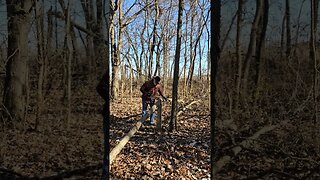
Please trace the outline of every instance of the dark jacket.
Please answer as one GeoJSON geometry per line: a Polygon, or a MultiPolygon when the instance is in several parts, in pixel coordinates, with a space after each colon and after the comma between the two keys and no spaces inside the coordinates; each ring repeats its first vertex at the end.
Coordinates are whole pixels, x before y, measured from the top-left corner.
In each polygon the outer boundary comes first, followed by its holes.
{"type": "Polygon", "coordinates": [[[162,85],[158,83],[158,84],[155,85],[153,82],[152,78],[151,80],[147,81],[141,86],[140,90],[142,93],[142,97],[144,98],[148,98],[146,99],[153,97],[155,97],[157,94],[158,92],[164,99],[165,97],[163,92],[163,88],[162,85]]]}

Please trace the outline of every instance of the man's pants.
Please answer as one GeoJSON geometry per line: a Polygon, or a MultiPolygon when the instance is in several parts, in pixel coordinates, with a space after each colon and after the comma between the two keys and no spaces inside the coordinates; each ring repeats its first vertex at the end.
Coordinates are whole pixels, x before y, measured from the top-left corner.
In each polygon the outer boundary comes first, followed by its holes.
{"type": "Polygon", "coordinates": [[[151,108],[150,109],[150,124],[154,124],[154,115],[155,117],[154,113],[156,109],[156,106],[154,102],[148,103],[146,101],[145,97],[142,97],[142,116],[143,116],[147,113],[147,109],[148,105],[149,104],[151,108]]]}

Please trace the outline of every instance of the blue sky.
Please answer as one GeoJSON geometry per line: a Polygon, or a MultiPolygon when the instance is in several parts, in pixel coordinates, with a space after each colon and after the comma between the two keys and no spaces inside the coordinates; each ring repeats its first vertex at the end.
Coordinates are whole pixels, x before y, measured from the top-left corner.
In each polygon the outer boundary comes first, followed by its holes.
{"type": "MultiPolygon", "coordinates": [[[[285,0],[270,0],[270,8],[269,21],[267,33],[267,39],[266,43],[274,43],[280,41],[281,27],[281,23],[284,11],[284,4],[285,0]]],[[[306,28],[300,32],[301,35],[300,40],[307,40],[309,32],[310,6],[310,0],[290,0],[291,6],[291,13],[292,35],[294,39],[296,29],[297,19],[299,12],[300,7],[303,2],[304,4],[302,10],[300,24],[306,28]]],[[[221,38],[223,38],[230,24],[231,20],[237,9],[237,0],[223,0],[222,13],[222,25],[221,38]]],[[[255,10],[255,0],[247,0],[244,27],[242,35],[242,45],[246,46],[249,38],[251,25],[255,10]]],[[[0,0],[0,45],[4,46],[6,42],[6,33],[7,35],[6,26],[6,12],[5,1],[0,0]]],[[[79,1],[73,1],[74,6],[73,10],[75,13],[73,17],[74,21],[85,26],[81,5],[80,5],[79,1]]],[[[206,33],[206,29],[204,32],[202,42],[202,46],[204,51],[203,56],[203,65],[207,64],[206,63],[206,53],[207,49],[206,40],[207,38],[206,33]]],[[[231,32],[231,36],[228,42],[228,47],[234,47],[235,25],[231,32]]],[[[124,0],[124,12],[134,1],[132,0],[124,0]]],[[[129,12],[133,13],[137,11],[139,7],[135,7],[129,12]]],[[[63,38],[63,33],[64,29],[60,28],[59,33],[63,38]]],[[[45,1],[47,4],[54,3],[56,0],[45,1]]],[[[174,55],[174,48],[171,52],[171,57],[175,56],[174,55]]],[[[63,22],[60,22],[61,27],[63,27],[63,22]]],[[[181,58],[181,62],[184,62],[183,58],[181,58]]],[[[138,17],[135,21],[139,21],[138,17]]],[[[48,9],[49,5],[45,8],[48,9]]],[[[80,40],[78,44],[81,44],[80,40]]],[[[59,10],[61,8],[58,6],[59,10]]],[[[32,34],[30,36],[32,39],[32,34]]],[[[174,44],[171,45],[174,47],[174,44]]]]}

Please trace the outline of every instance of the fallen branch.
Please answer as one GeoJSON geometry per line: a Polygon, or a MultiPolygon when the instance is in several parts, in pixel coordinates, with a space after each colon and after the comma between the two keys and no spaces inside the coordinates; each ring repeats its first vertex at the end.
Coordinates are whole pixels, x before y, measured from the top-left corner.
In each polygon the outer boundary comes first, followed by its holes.
{"type": "Polygon", "coordinates": [[[129,131],[127,135],[123,137],[119,143],[114,147],[110,153],[110,164],[112,164],[112,163],[115,158],[120,152],[124,147],[126,144],[134,134],[138,131],[145,120],[147,119],[148,115],[149,114],[147,114],[143,116],[139,122],[137,122],[135,126],[129,131]]]}
{"type": "Polygon", "coordinates": [[[181,112],[182,114],[184,110],[185,112],[185,110],[190,108],[193,104],[200,102],[200,100],[196,100],[198,101],[194,101],[189,104],[183,108],[178,112],[176,116],[179,117],[177,116],[181,115],[181,112]]]}
{"type": "MultiPolygon", "coordinates": [[[[261,129],[257,132],[247,139],[243,141],[237,146],[233,148],[232,147],[232,152],[231,152],[233,156],[235,156],[241,151],[243,147],[246,148],[247,148],[250,146],[251,142],[251,140],[255,140],[255,139],[259,138],[259,136],[267,132],[271,131],[277,127],[276,125],[272,125],[270,126],[266,126],[261,129]]],[[[229,163],[232,157],[230,156],[232,155],[225,155],[217,161],[214,165],[212,169],[212,175],[214,175],[220,171],[225,165],[229,163]]]]}

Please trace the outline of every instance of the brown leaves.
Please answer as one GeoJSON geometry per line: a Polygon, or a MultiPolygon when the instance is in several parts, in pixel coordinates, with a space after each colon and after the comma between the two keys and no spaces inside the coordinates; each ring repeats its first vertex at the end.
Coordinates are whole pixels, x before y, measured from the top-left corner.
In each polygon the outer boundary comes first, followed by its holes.
{"type": "MultiPolygon", "coordinates": [[[[207,177],[210,165],[207,160],[209,156],[208,152],[209,136],[209,122],[198,116],[200,113],[193,113],[192,107],[189,111],[179,116],[179,131],[171,134],[167,133],[168,124],[165,121],[163,125],[165,132],[157,134],[155,129],[148,126],[143,126],[127,144],[112,166],[111,171],[111,179],[118,179],[129,178],[142,179],[199,179],[207,177]],[[187,115],[191,112],[191,116],[187,115]]],[[[111,130],[113,133],[120,134],[118,131],[126,132],[132,127],[127,125],[127,120],[117,119],[111,130]]],[[[118,117],[121,117],[121,114],[127,115],[126,110],[128,109],[119,104],[113,104],[113,108],[118,117]]],[[[171,114],[169,106],[165,104],[163,108],[164,112],[164,119],[171,114]]],[[[140,101],[134,101],[135,105],[140,107],[140,101]]],[[[134,121],[139,120],[136,117],[134,121]]],[[[113,134],[112,137],[118,137],[113,134]]],[[[127,104],[132,104],[128,102],[127,104]]]]}

